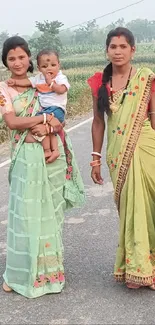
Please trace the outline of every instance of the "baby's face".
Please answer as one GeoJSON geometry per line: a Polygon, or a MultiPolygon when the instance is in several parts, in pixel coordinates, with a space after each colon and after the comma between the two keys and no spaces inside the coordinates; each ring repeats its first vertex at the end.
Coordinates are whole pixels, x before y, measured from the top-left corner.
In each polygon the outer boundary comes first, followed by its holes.
{"type": "Polygon", "coordinates": [[[47,74],[50,74],[52,78],[52,79],[56,77],[59,71],[60,67],[60,65],[57,56],[55,54],[51,53],[52,54],[43,54],[39,59],[39,64],[38,68],[41,73],[46,77],[47,74]]]}

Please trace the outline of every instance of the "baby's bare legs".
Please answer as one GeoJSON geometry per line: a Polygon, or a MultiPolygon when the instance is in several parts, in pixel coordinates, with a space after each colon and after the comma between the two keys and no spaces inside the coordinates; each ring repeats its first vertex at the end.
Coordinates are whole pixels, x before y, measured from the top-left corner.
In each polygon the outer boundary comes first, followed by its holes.
{"type": "Polygon", "coordinates": [[[48,163],[54,162],[60,155],[58,147],[58,144],[57,137],[53,134],[47,136],[43,139],[42,144],[44,151],[47,164],[48,163]]]}
{"type": "Polygon", "coordinates": [[[44,151],[45,155],[45,159],[49,158],[52,154],[50,143],[50,137],[48,134],[42,141],[42,143],[41,141],[44,151]]]}

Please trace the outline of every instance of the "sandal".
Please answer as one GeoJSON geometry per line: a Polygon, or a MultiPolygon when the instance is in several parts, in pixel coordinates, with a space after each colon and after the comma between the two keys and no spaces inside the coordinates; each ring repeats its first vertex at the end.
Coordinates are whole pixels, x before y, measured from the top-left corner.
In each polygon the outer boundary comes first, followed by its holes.
{"type": "Polygon", "coordinates": [[[14,290],[8,286],[4,281],[3,283],[3,290],[8,293],[12,291],[14,290]]]}

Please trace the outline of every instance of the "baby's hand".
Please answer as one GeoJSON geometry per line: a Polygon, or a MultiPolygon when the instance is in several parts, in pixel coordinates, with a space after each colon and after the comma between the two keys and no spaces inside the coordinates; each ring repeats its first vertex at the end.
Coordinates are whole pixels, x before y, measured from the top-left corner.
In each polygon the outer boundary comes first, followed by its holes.
{"type": "Polygon", "coordinates": [[[16,80],[11,78],[6,81],[6,82],[8,86],[12,87],[16,85],[16,80]]]}
{"type": "Polygon", "coordinates": [[[50,73],[47,73],[45,77],[46,83],[50,86],[52,81],[52,77],[50,73]]]}

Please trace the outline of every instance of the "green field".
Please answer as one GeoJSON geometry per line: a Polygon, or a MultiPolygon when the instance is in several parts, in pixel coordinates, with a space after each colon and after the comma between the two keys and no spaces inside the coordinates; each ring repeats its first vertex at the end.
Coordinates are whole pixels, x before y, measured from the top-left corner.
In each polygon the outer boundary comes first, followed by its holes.
{"type": "MultiPolygon", "coordinates": [[[[68,117],[72,117],[76,115],[80,115],[86,112],[91,110],[92,104],[90,91],[87,84],[87,80],[94,72],[103,70],[103,68],[107,63],[104,51],[100,46],[96,47],[90,46],[85,46],[79,47],[80,46],[72,48],[66,48],[66,55],[62,54],[61,63],[63,71],[67,76],[71,85],[71,87],[68,96],[68,117]]],[[[155,72],[155,44],[141,44],[137,46],[137,51],[133,64],[138,67],[143,66],[147,66],[155,72]]],[[[0,142],[4,141],[7,136],[5,125],[1,125],[0,130],[0,142]]],[[[5,69],[1,67],[0,70],[0,80],[6,80],[9,76],[9,72],[5,69]]]]}

